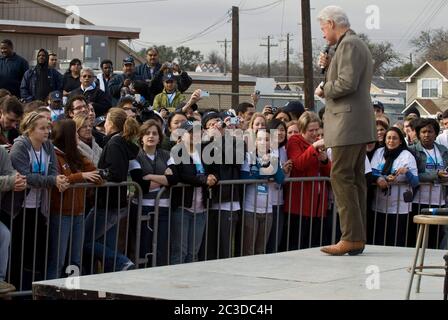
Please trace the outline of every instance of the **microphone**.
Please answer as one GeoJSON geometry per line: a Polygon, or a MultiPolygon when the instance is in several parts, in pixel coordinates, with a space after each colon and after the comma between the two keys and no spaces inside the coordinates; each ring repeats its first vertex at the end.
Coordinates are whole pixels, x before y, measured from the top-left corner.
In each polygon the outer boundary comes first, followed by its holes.
{"type": "MultiPolygon", "coordinates": [[[[327,43],[323,49],[323,52],[321,53],[328,54],[330,49],[330,45],[328,44],[327,43]]],[[[321,66],[320,65],[321,70],[321,74],[325,74],[326,68],[327,67],[321,66]]]]}

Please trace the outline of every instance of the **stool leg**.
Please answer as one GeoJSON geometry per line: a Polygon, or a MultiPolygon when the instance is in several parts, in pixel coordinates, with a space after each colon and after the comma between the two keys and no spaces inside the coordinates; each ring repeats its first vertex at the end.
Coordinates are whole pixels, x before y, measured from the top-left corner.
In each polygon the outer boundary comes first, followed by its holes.
{"type": "MultiPolygon", "coordinates": [[[[421,254],[419,266],[420,266],[420,271],[423,271],[423,268],[422,268],[424,264],[425,252],[428,244],[429,232],[429,225],[424,225],[424,230],[423,241],[422,252],[421,254]]],[[[420,274],[417,275],[417,280],[416,293],[420,293],[421,277],[423,276],[420,274]]]]}
{"type": "Polygon", "coordinates": [[[445,273],[444,290],[444,300],[448,300],[448,255],[447,253],[444,257],[445,263],[445,269],[446,275],[445,273]]]}
{"type": "Polygon", "coordinates": [[[410,273],[410,278],[406,295],[406,300],[409,300],[414,276],[420,247],[421,247],[423,235],[423,226],[419,224],[418,233],[416,247],[415,255],[413,261],[413,262],[410,273]]]}

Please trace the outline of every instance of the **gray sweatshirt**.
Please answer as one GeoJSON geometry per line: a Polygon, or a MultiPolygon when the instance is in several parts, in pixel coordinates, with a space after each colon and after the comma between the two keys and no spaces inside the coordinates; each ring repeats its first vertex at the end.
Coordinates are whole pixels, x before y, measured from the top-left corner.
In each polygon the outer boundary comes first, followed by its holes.
{"type": "Polygon", "coordinates": [[[7,152],[4,147],[0,147],[0,192],[9,191],[14,189],[15,180],[16,172],[13,168],[11,162],[11,160],[7,152]]]}

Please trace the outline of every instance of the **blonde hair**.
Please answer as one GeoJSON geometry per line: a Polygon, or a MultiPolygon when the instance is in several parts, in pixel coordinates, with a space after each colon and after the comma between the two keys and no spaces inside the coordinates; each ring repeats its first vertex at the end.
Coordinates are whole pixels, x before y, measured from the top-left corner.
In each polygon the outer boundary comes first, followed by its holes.
{"type": "Polygon", "coordinates": [[[109,110],[107,116],[117,130],[122,133],[122,137],[127,141],[131,141],[139,137],[139,124],[133,117],[128,117],[125,111],[120,108],[114,107],[109,110]]]}
{"type": "Polygon", "coordinates": [[[83,127],[86,122],[89,122],[91,125],[90,121],[89,116],[83,113],[78,113],[73,119],[73,120],[76,124],[76,131],[77,131],[82,127],[83,127]]]}
{"type": "Polygon", "coordinates": [[[22,134],[28,136],[30,132],[34,130],[35,129],[37,125],[37,121],[41,119],[45,119],[47,122],[47,118],[44,114],[36,112],[37,111],[33,111],[28,113],[27,113],[23,119],[20,124],[20,130],[22,134]]]}
{"type": "Polygon", "coordinates": [[[255,121],[255,119],[260,117],[263,118],[265,122],[265,126],[267,126],[267,120],[265,116],[261,113],[259,112],[255,112],[252,116],[252,117],[249,123],[249,129],[254,129],[252,128],[255,121]]]}
{"type": "Polygon", "coordinates": [[[307,111],[303,113],[297,121],[299,131],[301,132],[299,133],[305,133],[310,123],[314,123],[315,122],[319,123],[319,126],[321,126],[321,121],[319,117],[316,113],[308,111],[307,111]]]}
{"type": "Polygon", "coordinates": [[[290,121],[286,124],[286,128],[288,131],[289,127],[290,127],[294,125],[298,126],[296,127],[299,128],[299,125],[297,120],[291,120],[293,121],[290,121]]]}

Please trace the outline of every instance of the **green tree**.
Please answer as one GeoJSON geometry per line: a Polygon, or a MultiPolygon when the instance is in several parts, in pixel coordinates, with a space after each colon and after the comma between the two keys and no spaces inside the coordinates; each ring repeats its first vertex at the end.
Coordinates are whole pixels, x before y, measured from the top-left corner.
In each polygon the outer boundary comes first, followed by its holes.
{"type": "Polygon", "coordinates": [[[195,70],[196,65],[202,61],[203,57],[203,55],[198,51],[196,51],[192,50],[188,47],[181,46],[176,48],[175,55],[181,68],[187,70],[195,70]]]}
{"type": "Polygon", "coordinates": [[[157,48],[159,52],[159,60],[161,63],[168,62],[166,61],[171,62],[175,59],[177,54],[176,53],[173,49],[172,47],[161,45],[162,46],[157,46],[157,48]]]}
{"type": "Polygon", "coordinates": [[[406,63],[406,64],[401,65],[393,68],[388,71],[387,74],[389,76],[402,78],[410,75],[416,70],[416,66],[410,63],[406,63]]]}

